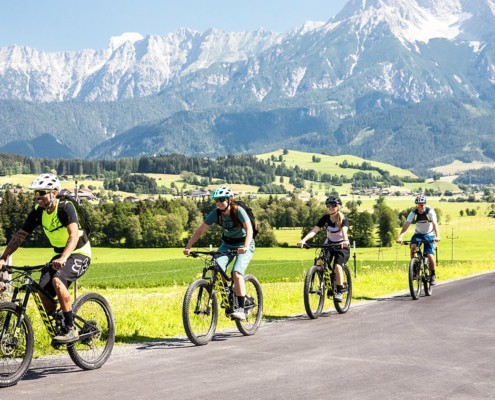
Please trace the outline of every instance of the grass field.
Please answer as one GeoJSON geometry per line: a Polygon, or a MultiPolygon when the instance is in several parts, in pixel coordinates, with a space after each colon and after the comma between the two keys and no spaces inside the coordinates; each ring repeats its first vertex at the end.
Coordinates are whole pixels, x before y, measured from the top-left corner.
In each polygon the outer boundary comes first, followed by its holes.
{"type": "MultiPolygon", "coordinates": [[[[114,311],[117,327],[117,344],[159,340],[167,337],[184,336],[181,314],[182,299],[188,284],[200,275],[203,266],[200,260],[184,257],[180,248],[154,249],[128,249],[94,248],[92,263],[87,273],[79,280],[78,293],[97,291],[108,299],[114,311]]],[[[284,318],[305,313],[302,295],[304,275],[313,262],[314,251],[291,247],[287,248],[258,248],[247,272],[256,275],[262,284],[265,300],[265,320],[284,318]]],[[[441,225],[443,238],[438,247],[439,268],[438,273],[439,282],[488,271],[495,271],[495,218],[477,217],[454,217],[449,225],[441,225]],[[456,227],[454,241],[449,239],[450,227],[456,227]]],[[[395,245],[389,248],[370,248],[356,249],[356,264],[352,254],[349,263],[353,279],[353,304],[389,294],[407,290],[408,247],[395,245]]],[[[29,249],[21,248],[14,254],[14,264],[19,265],[42,263],[50,257],[51,249],[29,249]]],[[[49,346],[49,339],[43,330],[33,305],[28,310],[37,334],[36,356],[54,352],[49,346]]],[[[278,238],[294,246],[300,237],[300,229],[282,229],[275,232],[278,238]]],[[[224,316],[220,316],[218,330],[235,326],[224,316]]],[[[456,213],[458,203],[449,203],[448,212],[456,213]]]]}

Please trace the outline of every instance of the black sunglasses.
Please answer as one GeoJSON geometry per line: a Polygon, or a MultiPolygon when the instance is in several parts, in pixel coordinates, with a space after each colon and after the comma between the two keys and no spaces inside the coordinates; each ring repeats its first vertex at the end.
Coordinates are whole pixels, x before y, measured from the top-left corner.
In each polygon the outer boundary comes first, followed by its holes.
{"type": "Polygon", "coordinates": [[[216,197],[215,202],[224,202],[229,198],[225,197],[219,197],[221,198],[217,198],[216,197]]]}
{"type": "Polygon", "coordinates": [[[331,202],[333,203],[328,203],[328,206],[332,207],[333,209],[333,207],[337,207],[338,203],[335,203],[331,202]]]}
{"type": "Polygon", "coordinates": [[[39,191],[35,191],[34,193],[36,197],[40,197],[46,195],[48,192],[49,194],[49,191],[41,190],[39,191]]]}

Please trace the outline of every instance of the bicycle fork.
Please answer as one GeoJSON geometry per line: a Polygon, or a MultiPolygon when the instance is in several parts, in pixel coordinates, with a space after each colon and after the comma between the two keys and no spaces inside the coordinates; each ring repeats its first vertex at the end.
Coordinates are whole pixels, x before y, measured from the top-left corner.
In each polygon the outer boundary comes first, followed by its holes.
{"type": "Polygon", "coordinates": [[[7,334],[11,321],[13,317],[11,313],[7,314],[3,324],[2,330],[0,334],[0,342],[3,355],[4,354],[9,354],[17,348],[18,340],[22,324],[23,324],[26,317],[26,310],[30,292],[28,288],[26,290],[26,295],[21,304],[21,299],[17,299],[17,296],[20,290],[16,287],[14,290],[11,302],[17,304],[17,308],[19,316],[17,319],[13,333],[14,334],[9,335],[7,334]]]}

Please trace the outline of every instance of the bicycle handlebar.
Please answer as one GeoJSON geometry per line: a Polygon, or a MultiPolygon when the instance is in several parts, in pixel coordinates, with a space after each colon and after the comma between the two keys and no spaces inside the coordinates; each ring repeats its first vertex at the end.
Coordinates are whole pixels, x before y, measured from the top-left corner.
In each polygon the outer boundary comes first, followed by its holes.
{"type": "Polygon", "coordinates": [[[195,258],[199,257],[199,255],[208,255],[212,256],[219,255],[224,255],[237,254],[237,250],[227,250],[226,252],[210,251],[190,251],[188,256],[195,258]]]}
{"type": "Polygon", "coordinates": [[[51,264],[49,263],[44,263],[46,264],[31,266],[28,265],[24,266],[17,266],[7,265],[5,264],[0,270],[0,272],[6,271],[9,272],[15,271],[26,272],[30,272],[43,269],[45,267],[51,264]]]}
{"type": "Polygon", "coordinates": [[[405,244],[418,243],[432,243],[436,241],[434,240],[422,240],[414,241],[408,240],[410,241],[402,241],[402,244],[407,245],[405,244]]]}
{"type": "Polygon", "coordinates": [[[341,243],[331,244],[309,244],[305,243],[304,242],[303,247],[307,249],[313,248],[330,249],[340,249],[342,248],[341,243]]]}

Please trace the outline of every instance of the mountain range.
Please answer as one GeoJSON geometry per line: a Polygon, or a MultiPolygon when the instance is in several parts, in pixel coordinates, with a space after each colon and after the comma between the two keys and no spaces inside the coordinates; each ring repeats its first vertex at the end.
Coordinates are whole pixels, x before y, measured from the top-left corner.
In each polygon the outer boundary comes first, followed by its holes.
{"type": "Polygon", "coordinates": [[[432,167],[458,159],[465,161],[495,159],[495,0],[349,0],[339,14],[326,22],[310,22],[285,33],[262,31],[229,33],[214,29],[202,33],[185,29],[160,37],[129,33],[111,39],[107,49],[72,52],[44,52],[20,46],[0,47],[0,151],[42,157],[50,146],[66,158],[107,158],[172,153],[209,156],[264,152],[283,147],[328,154],[351,154],[408,168],[432,167]]]}

